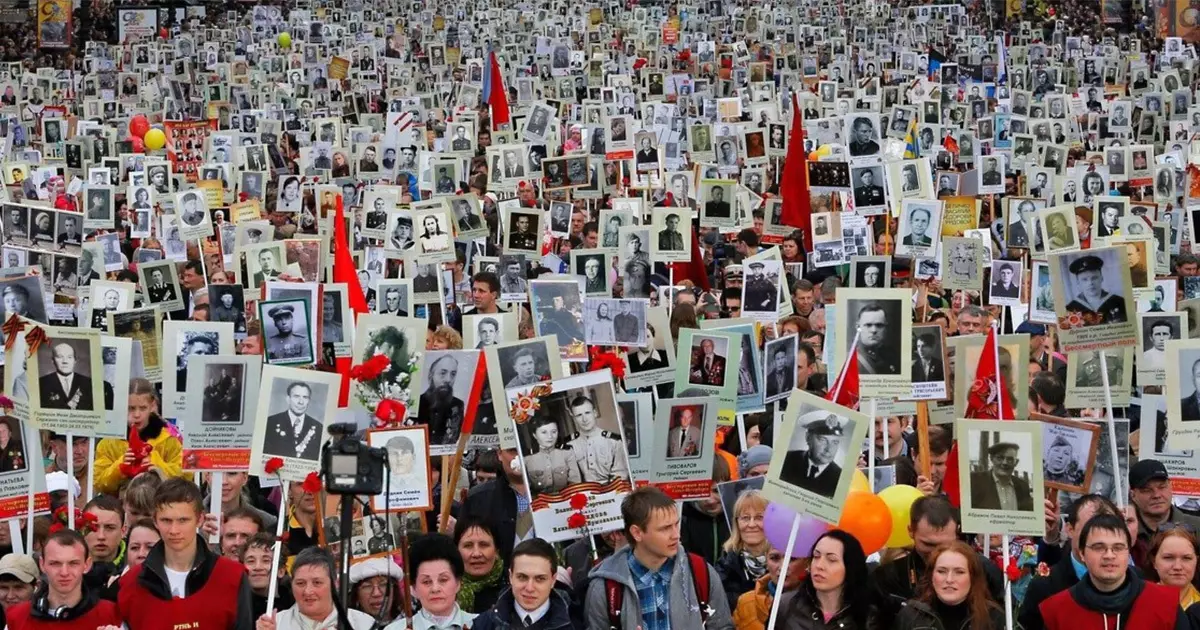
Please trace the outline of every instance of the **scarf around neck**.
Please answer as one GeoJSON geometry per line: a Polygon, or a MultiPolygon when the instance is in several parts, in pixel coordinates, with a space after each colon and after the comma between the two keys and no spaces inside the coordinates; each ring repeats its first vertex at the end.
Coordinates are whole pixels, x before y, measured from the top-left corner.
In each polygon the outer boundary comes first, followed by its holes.
{"type": "Polygon", "coordinates": [[[754,581],[766,574],[766,555],[755,555],[748,551],[743,551],[741,554],[747,575],[754,581]]]}
{"type": "Polygon", "coordinates": [[[485,575],[481,577],[475,577],[465,573],[457,599],[458,605],[465,611],[474,611],[474,603],[476,595],[481,591],[498,584],[503,574],[503,563],[501,559],[497,558],[491,570],[485,575]]]}

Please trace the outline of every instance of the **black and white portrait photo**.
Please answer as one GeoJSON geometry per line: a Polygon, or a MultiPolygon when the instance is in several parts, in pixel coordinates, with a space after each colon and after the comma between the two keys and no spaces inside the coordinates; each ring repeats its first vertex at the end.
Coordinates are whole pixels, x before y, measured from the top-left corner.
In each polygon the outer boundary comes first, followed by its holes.
{"type": "Polygon", "coordinates": [[[993,260],[991,264],[989,303],[995,305],[1019,305],[1021,301],[1021,295],[1023,272],[1023,262],[1018,260],[993,260]]]}
{"type": "Polygon", "coordinates": [[[891,279],[891,256],[885,256],[873,257],[857,256],[852,259],[851,287],[858,288],[874,289],[889,288],[891,279]]]}
{"type": "Polygon", "coordinates": [[[138,271],[141,281],[143,294],[149,304],[158,305],[168,311],[178,310],[183,307],[182,294],[176,271],[176,267],[173,261],[152,262],[138,265],[138,271]]]}
{"type": "Polygon", "coordinates": [[[420,388],[417,422],[428,427],[431,447],[433,455],[445,454],[448,446],[451,454],[462,430],[468,401],[472,399],[472,391],[479,354],[471,351],[456,350],[448,351],[428,351],[423,358],[421,390],[420,388]]]}
{"type": "Polygon", "coordinates": [[[966,456],[959,459],[960,477],[964,482],[963,527],[968,530],[993,531],[1013,535],[1029,535],[1029,531],[1039,526],[1044,533],[1042,422],[1029,421],[957,420],[955,429],[963,442],[966,456]],[[1003,518],[993,517],[994,513],[1003,513],[1003,518]]]}
{"type": "MultiPolygon", "coordinates": [[[[36,322],[47,323],[42,284],[38,276],[26,276],[0,280],[0,321],[7,321],[12,315],[18,315],[36,322]]],[[[5,334],[0,331],[0,340],[5,334]]]]}
{"type": "Polygon", "coordinates": [[[93,373],[93,346],[87,338],[56,337],[41,345],[37,350],[38,370],[39,407],[44,410],[91,412],[99,411],[104,402],[97,392],[101,390],[101,375],[93,373]]]}
{"type": "Polygon", "coordinates": [[[225,284],[213,284],[208,287],[209,291],[209,316],[211,321],[233,323],[235,332],[244,335],[247,331],[247,320],[245,310],[244,289],[241,285],[225,284]]]}
{"type": "Polygon", "coordinates": [[[772,340],[767,342],[764,354],[765,369],[763,373],[765,385],[765,403],[770,403],[788,396],[794,388],[797,371],[796,364],[799,337],[795,335],[789,335],[784,337],[772,340]]]}
{"type": "Polygon", "coordinates": [[[902,204],[899,232],[900,236],[896,249],[897,255],[921,255],[932,251],[940,239],[941,232],[942,202],[934,201],[905,199],[902,204]]]}
{"type": "Polygon", "coordinates": [[[560,280],[538,280],[530,283],[530,291],[534,327],[538,335],[554,335],[558,341],[561,359],[578,361],[586,358],[586,351],[582,297],[577,282],[573,280],[565,282],[560,280]]]}
{"type": "Polygon", "coordinates": [[[1065,253],[1050,256],[1056,311],[1059,320],[1067,325],[1060,325],[1063,345],[1068,352],[1085,349],[1081,344],[1099,344],[1116,340],[1130,340],[1136,335],[1130,274],[1125,247],[1117,246],[1065,253]],[[1106,332],[1086,331],[1086,335],[1080,331],[1107,326],[1106,332]]]}
{"type": "Polygon", "coordinates": [[[330,410],[337,402],[338,377],[294,368],[266,365],[263,369],[261,392],[256,414],[260,417],[252,449],[259,454],[256,465],[252,454],[252,465],[260,468],[269,457],[282,457],[286,464],[280,472],[284,479],[302,479],[307,472],[319,468],[320,448],[325,439],[325,426],[330,410]],[[288,459],[300,459],[306,462],[289,462],[288,459]]]}
{"type": "Polygon", "coordinates": [[[504,388],[522,387],[531,385],[551,379],[550,361],[545,344],[536,339],[510,345],[506,345],[497,349],[497,357],[504,388]]]}
{"type": "Polygon", "coordinates": [[[907,289],[855,289],[839,289],[838,308],[837,357],[848,357],[850,346],[856,343],[856,354],[863,391],[880,390],[886,391],[903,390],[906,397],[911,388],[909,383],[911,342],[911,292],[907,289]]]}
{"type": "Polygon", "coordinates": [[[851,178],[853,189],[853,198],[856,211],[860,212],[882,207],[886,201],[885,192],[883,185],[884,181],[883,167],[867,165],[851,168],[851,178]]]}
{"type": "Polygon", "coordinates": [[[701,183],[699,204],[702,209],[701,224],[714,227],[729,226],[734,219],[733,213],[734,201],[732,184],[719,180],[703,180],[701,183]]]}
{"type": "Polygon", "coordinates": [[[1189,340],[1167,343],[1167,356],[1174,359],[1166,375],[1166,390],[1168,409],[1168,419],[1173,427],[1173,433],[1177,429],[1183,429],[1187,434],[1194,431],[1200,433],[1200,425],[1194,424],[1200,422],[1200,341],[1189,340]],[[1177,418],[1180,424],[1170,422],[1177,418]]]}
{"type": "Polygon", "coordinates": [[[1039,415],[1042,426],[1042,445],[1043,449],[1042,468],[1044,484],[1048,488],[1053,488],[1061,491],[1085,494],[1089,491],[1101,429],[1095,424],[1039,415]]]}
{"type": "Polygon", "coordinates": [[[266,300],[258,302],[259,318],[262,322],[265,362],[276,364],[312,364],[315,360],[313,332],[309,328],[310,307],[308,301],[303,299],[266,300]]]}
{"type": "Polygon", "coordinates": [[[745,265],[746,272],[743,283],[742,302],[742,311],[746,316],[774,320],[779,306],[779,289],[784,280],[781,263],[777,260],[755,260],[745,265]]]}
{"type": "Polygon", "coordinates": [[[995,434],[979,433],[993,438],[985,441],[986,448],[979,448],[978,455],[970,460],[973,470],[970,478],[972,507],[976,509],[1010,511],[1032,511],[1034,507],[1030,476],[1030,461],[1035,459],[1028,444],[1024,453],[1014,437],[1003,433],[995,434]],[[1013,441],[1006,441],[1007,437],[1012,437],[1013,441]]]}
{"type": "Polygon", "coordinates": [[[690,232],[691,223],[689,219],[690,214],[685,210],[680,210],[672,208],[655,208],[653,214],[653,234],[651,243],[650,252],[656,259],[665,262],[688,261],[691,255],[692,236],[690,232]]]}
{"type": "Polygon", "coordinates": [[[583,277],[583,289],[586,297],[605,297],[611,295],[611,290],[609,286],[609,277],[611,270],[611,254],[599,253],[588,253],[584,250],[573,250],[571,254],[572,260],[572,269],[575,275],[583,277]]]}
{"type": "Polygon", "coordinates": [[[611,299],[590,297],[585,300],[583,307],[585,335],[587,343],[607,345],[642,346],[645,342],[646,320],[646,301],[636,299],[611,299]]]}
{"type": "Polygon", "coordinates": [[[848,443],[852,428],[849,420],[828,412],[818,411],[799,418],[787,450],[779,480],[827,498],[832,499],[839,484],[847,455],[851,450],[848,443]]]}
{"type": "Polygon", "coordinates": [[[215,363],[211,362],[204,365],[203,387],[200,419],[202,423],[223,424],[242,424],[245,420],[243,413],[245,398],[247,394],[247,366],[241,362],[229,363],[215,363]]]}

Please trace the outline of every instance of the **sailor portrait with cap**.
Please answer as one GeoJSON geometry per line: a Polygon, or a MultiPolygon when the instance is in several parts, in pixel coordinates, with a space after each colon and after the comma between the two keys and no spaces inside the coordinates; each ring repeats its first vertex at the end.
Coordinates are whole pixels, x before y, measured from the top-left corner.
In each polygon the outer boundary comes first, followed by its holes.
{"type": "Polygon", "coordinates": [[[1002,441],[991,445],[987,451],[990,464],[985,470],[970,473],[971,508],[977,509],[1015,511],[1033,511],[1032,491],[1028,481],[1016,475],[1015,470],[1019,460],[1019,447],[1016,443],[1002,441]]]}
{"type": "Polygon", "coordinates": [[[777,310],[778,287],[767,279],[764,274],[765,266],[763,262],[756,261],[749,263],[750,277],[745,286],[745,301],[742,308],[750,311],[761,312],[773,312],[777,310]]]}
{"type": "Polygon", "coordinates": [[[308,338],[294,331],[294,313],[295,307],[289,304],[284,304],[268,309],[268,315],[274,323],[277,332],[267,339],[267,354],[268,360],[281,361],[296,359],[311,359],[311,350],[308,338]]]}
{"type": "Polygon", "coordinates": [[[1073,444],[1064,435],[1056,435],[1044,454],[1043,478],[1045,482],[1050,482],[1079,487],[1083,486],[1085,475],[1085,471],[1075,457],[1073,444]]]}
{"type": "Polygon", "coordinates": [[[1093,325],[1123,323],[1129,319],[1124,299],[1120,296],[1110,293],[1104,289],[1103,260],[1096,255],[1085,255],[1071,262],[1069,270],[1074,276],[1080,291],[1066,306],[1067,313],[1083,315],[1085,325],[1093,325]]]}
{"type": "Polygon", "coordinates": [[[792,438],[792,447],[785,456],[779,480],[829,498],[833,498],[843,470],[836,460],[842,440],[847,431],[838,416],[831,414],[823,414],[818,418],[804,425],[804,441],[803,448],[795,448],[796,438],[792,438]]]}

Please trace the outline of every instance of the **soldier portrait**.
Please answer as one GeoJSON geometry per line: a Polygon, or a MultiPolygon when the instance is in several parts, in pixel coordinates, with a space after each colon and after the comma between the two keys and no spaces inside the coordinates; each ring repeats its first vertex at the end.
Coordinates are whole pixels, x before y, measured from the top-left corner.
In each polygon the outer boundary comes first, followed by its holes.
{"type": "Polygon", "coordinates": [[[474,375],[479,355],[470,351],[454,350],[428,351],[423,358],[421,389],[417,421],[428,427],[430,444],[435,455],[442,451],[436,447],[456,444],[462,431],[467,402],[471,400],[474,375]]]}
{"type": "Polygon", "coordinates": [[[851,169],[852,175],[853,197],[856,210],[874,208],[884,205],[885,201],[883,168],[879,166],[865,166],[851,169]]]}
{"type": "Polygon", "coordinates": [[[1088,492],[1099,440],[1100,427],[1095,424],[1042,416],[1042,446],[1043,450],[1042,465],[1043,480],[1047,487],[1063,491],[1083,494],[1088,492]]]}
{"type": "Polygon", "coordinates": [[[670,429],[668,430],[665,456],[669,459],[678,459],[699,457],[702,451],[703,440],[706,433],[703,426],[703,414],[702,407],[697,405],[682,405],[671,408],[670,429]]]}
{"type": "Polygon", "coordinates": [[[742,311],[747,314],[760,313],[773,319],[778,308],[780,285],[783,275],[781,271],[781,263],[777,261],[756,261],[747,264],[743,287],[742,311]]]}
{"type": "Polygon", "coordinates": [[[263,330],[266,362],[274,364],[312,364],[315,360],[313,338],[308,326],[309,318],[308,301],[301,299],[260,301],[258,305],[259,317],[263,324],[263,330]]]}
{"type": "Polygon", "coordinates": [[[692,339],[691,355],[690,360],[688,382],[692,384],[724,387],[727,375],[726,359],[728,340],[724,338],[695,335],[692,339]]]}
{"type": "Polygon", "coordinates": [[[832,498],[836,492],[842,472],[842,466],[847,454],[849,437],[853,432],[851,420],[823,411],[814,411],[800,417],[787,449],[779,480],[823,497],[832,498]]]}

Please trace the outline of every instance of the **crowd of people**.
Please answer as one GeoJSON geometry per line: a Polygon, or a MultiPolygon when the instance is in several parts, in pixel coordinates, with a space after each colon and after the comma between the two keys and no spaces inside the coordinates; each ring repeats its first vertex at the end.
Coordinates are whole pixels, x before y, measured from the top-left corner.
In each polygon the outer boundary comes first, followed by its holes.
{"type": "MultiPolygon", "coordinates": [[[[297,3],[182,10],[148,38],[119,41],[123,5],[96,1],[76,10],[71,48],[40,51],[35,27],[0,32],[0,95],[0,169],[4,178],[2,313],[35,324],[96,329],[139,342],[139,369],[102,385],[107,409],[127,390],[125,439],[35,430],[29,416],[0,424],[0,477],[44,469],[52,516],[18,515],[27,540],[0,526],[0,628],[24,629],[487,630],[727,630],[1070,630],[1075,629],[1200,630],[1200,513],[1176,483],[1200,471],[1166,436],[1200,396],[1200,381],[1145,370],[1170,342],[1194,338],[1200,310],[1200,262],[1194,254],[1192,139],[1200,132],[1194,47],[1135,6],[1121,6],[1123,24],[1104,24],[1106,3],[1028,1],[1019,12],[1006,6],[793,2],[778,7],[718,0],[567,5],[562,3],[297,3]],[[613,385],[663,405],[700,387],[737,382],[736,427],[676,427],[668,458],[713,453],[708,497],[679,502],[627,463],[654,414],[625,419],[620,436],[597,429],[624,490],[610,530],[565,540],[529,526],[536,498],[588,480],[585,462],[600,452],[587,437],[547,431],[537,448],[499,442],[426,461],[433,508],[404,517],[394,537],[369,496],[356,514],[381,517],[359,560],[342,554],[328,520],[332,496],[303,481],[225,470],[218,481],[185,459],[180,427],[202,414],[167,398],[186,389],[188,356],[223,353],[210,337],[165,338],[160,320],[232,323],[236,353],[294,365],[332,373],[350,355],[356,310],[326,300],[305,319],[290,305],[256,313],[258,292],[277,280],[361,293],[365,311],[427,325],[424,351],[476,350],[521,340],[555,341],[570,375],[598,371],[609,348],[619,355],[613,385]],[[768,496],[761,484],[725,497],[731,482],[780,477],[781,427],[798,423],[786,393],[834,394],[855,329],[854,365],[867,377],[906,374],[945,393],[921,402],[942,420],[926,428],[909,406],[874,419],[858,467],[920,490],[900,528],[912,543],[876,551],[834,524],[802,548],[786,549],[767,535],[768,496]],[[1005,351],[1008,411],[1020,418],[1121,419],[1121,439],[1096,449],[1085,492],[1028,497],[1045,533],[1011,538],[966,530],[955,476],[955,427],[977,368],[945,350],[955,338],[981,338],[991,329],[1024,339],[1026,367],[1005,351]],[[1180,313],[1179,326],[1152,322],[1132,350],[1106,360],[1078,349],[1069,314],[1113,325],[1155,312],[1180,313]],[[884,307],[860,309],[851,328],[845,289],[911,292],[912,353],[903,355],[884,307]],[[704,345],[678,348],[681,335],[749,324],[739,367],[704,345]],[[166,154],[130,124],[139,115],[171,141],[166,154]],[[565,276],[580,283],[543,299],[536,291],[565,276]],[[1083,388],[1114,390],[1118,405],[1075,394],[1083,388]],[[1131,267],[1130,278],[1104,279],[1104,264],[1131,267]],[[157,304],[147,323],[117,316],[157,304]],[[314,240],[313,258],[284,244],[314,240]],[[88,284],[113,287],[101,305],[88,284]],[[969,208],[952,226],[946,204],[969,208]],[[336,279],[343,252],[354,270],[336,279]],[[209,225],[202,239],[180,234],[209,225]]],[[[442,399],[422,393],[392,364],[379,391],[427,401],[406,423],[427,425],[437,445],[454,444],[472,408],[478,433],[496,435],[510,418],[496,391],[542,384],[557,369],[530,349],[516,354],[504,385],[458,400],[445,362],[442,399]]],[[[74,349],[55,345],[46,357],[73,370],[46,374],[72,411],[81,401],[74,349]]],[[[277,434],[303,433],[312,385],[298,383],[305,407],[280,410],[277,434]]],[[[242,415],[223,376],[217,422],[242,415]]],[[[24,372],[4,392],[21,403],[32,400],[24,372]]],[[[1015,482],[999,480],[996,503],[1017,502],[1015,482]]]]}

